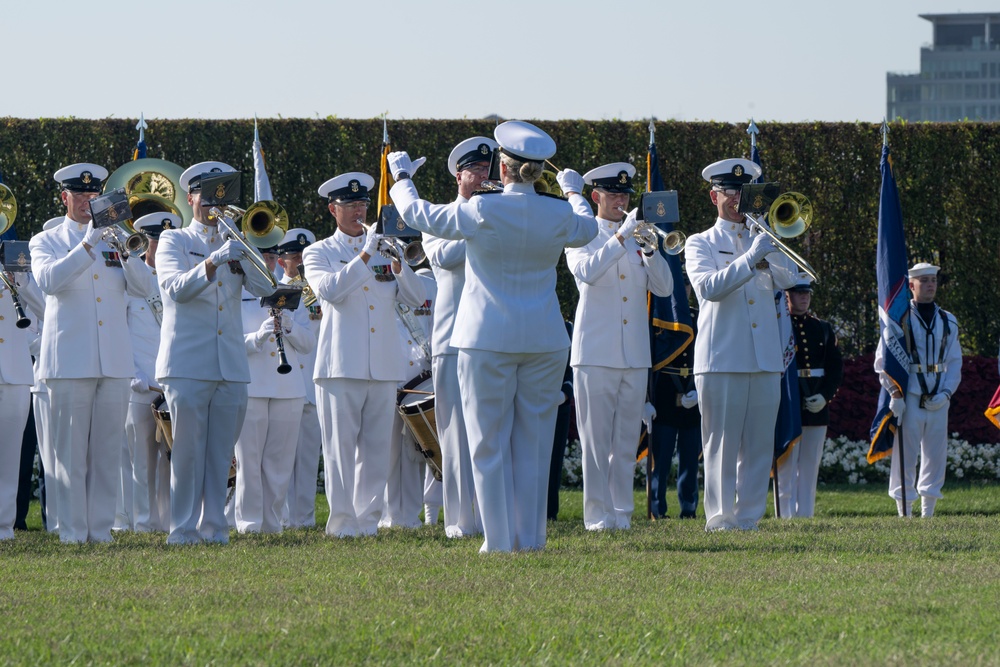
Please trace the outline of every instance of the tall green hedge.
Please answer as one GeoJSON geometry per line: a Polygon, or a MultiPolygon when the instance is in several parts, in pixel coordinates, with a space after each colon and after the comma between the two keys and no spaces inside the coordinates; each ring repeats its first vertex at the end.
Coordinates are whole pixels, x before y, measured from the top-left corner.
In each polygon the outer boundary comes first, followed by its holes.
{"type": "MultiPolygon", "coordinates": [[[[942,264],[943,283],[937,301],[958,317],[965,353],[996,355],[998,330],[995,299],[1000,241],[997,206],[1000,201],[1000,125],[981,123],[893,125],[890,135],[911,261],[927,260],[942,264]]],[[[844,350],[851,355],[872,352],[877,342],[875,262],[881,135],[878,125],[850,123],[807,123],[799,124],[762,124],[759,140],[766,177],[812,198],[817,221],[807,234],[790,242],[817,268],[821,281],[813,297],[814,311],[836,323],[844,350]]],[[[39,230],[44,220],[62,213],[52,175],[61,165],[88,160],[114,169],[130,159],[136,141],[135,120],[15,119],[0,119],[0,170],[17,197],[20,209],[17,227],[22,239],[39,230]]],[[[261,120],[260,132],[275,197],[288,209],[293,224],[309,227],[321,237],[333,232],[333,222],[316,190],[323,181],[343,171],[360,170],[376,176],[382,136],[381,120],[261,120]]],[[[665,183],[679,192],[682,229],[689,234],[706,229],[715,220],[700,169],[719,158],[747,155],[748,141],[743,124],[657,122],[656,139],[665,183]]],[[[221,159],[246,172],[244,192],[250,189],[252,120],[174,120],[151,122],[147,133],[148,155],[186,166],[205,159],[221,159]]],[[[590,121],[539,122],[560,146],[553,163],[583,172],[605,162],[628,160],[636,165],[641,183],[645,177],[648,131],[646,122],[590,121]]],[[[493,122],[485,120],[393,121],[388,126],[393,147],[429,157],[415,180],[423,197],[443,203],[454,198],[455,184],[444,163],[455,143],[474,134],[491,135],[493,122]]],[[[558,287],[565,314],[572,316],[578,294],[563,266],[558,287]]]]}

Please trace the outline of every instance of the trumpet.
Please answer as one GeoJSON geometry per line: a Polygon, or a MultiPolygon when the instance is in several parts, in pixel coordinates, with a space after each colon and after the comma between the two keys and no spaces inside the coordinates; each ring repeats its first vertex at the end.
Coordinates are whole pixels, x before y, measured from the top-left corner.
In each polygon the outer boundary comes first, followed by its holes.
{"type": "Polygon", "coordinates": [[[776,249],[792,261],[815,282],[819,282],[817,273],[806,260],[782,242],[780,238],[791,238],[801,235],[812,224],[813,214],[811,202],[805,195],[795,192],[786,192],[774,199],[767,214],[774,227],[774,231],[766,227],[755,217],[748,213],[744,214],[750,228],[765,234],[769,237],[776,249]]]}
{"type": "Polygon", "coordinates": [[[302,294],[302,302],[306,307],[310,307],[314,305],[317,299],[315,294],[309,285],[306,279],[304,266],[300,263],[297,268],[298,275],[291,279],[291,284],[301,285],[303,289],[302,294]]]}
{"type": "Polygon", "coordinates": [[[217,220],[222,229],[223,239],[234,240],[243,247],[243,253],[248,262],[269,281],[272,287],[277,287],[278,283],[275,277],[263,261],[254,247],[248,242],[249,237],[254,239],[254,245],[266,248],[275,245],[283,236],[287,229],[287,218],[282,207],[271,200],[256,203],[246,210],[233,206],[225,206],[225,213],[217,207],[212,207],[209,211],[209,218],[217,220]],[[244,233],[238,229],[230,216],[243,218],[244,233]],[[284,228],[279,227],[283,224],[284,228]]]}
{"type": "Polygon", "coordinates": [[[140,256],[147,251],[149,244],[148,238],[142,232],[136,232],[129,234],[124,230],[116,225],[112,225],[106,229],[102,236],[103,240],[117,252],[118,252],[124,261],[133,256],[140,256]],[[124,233],[128,235],[123,238],[124,233]]]}
{"type": "MultiPolygon", "coordinates": [[[[633,237],[642,244],[651,246],[655,249],[659,247],[661,239],[664,252],[669,255],[678,255],[683,251],[686,240],[686,234],[679,230],[665,231],[654,225],[641,221],[633,233],[633,237]]],[[[625,208],[617,207],[621,212],[626,213],[625,208]]]]}
{"type": "Polygon", "coordinates": [[[415,240],[407,243],[396,237],[387,237],[382,238],[378,250],[383,256],[396,261],[403,261],[408,265],[412,267],[418,265],[424,261],[426,255],[419,240],[415,240]]]}

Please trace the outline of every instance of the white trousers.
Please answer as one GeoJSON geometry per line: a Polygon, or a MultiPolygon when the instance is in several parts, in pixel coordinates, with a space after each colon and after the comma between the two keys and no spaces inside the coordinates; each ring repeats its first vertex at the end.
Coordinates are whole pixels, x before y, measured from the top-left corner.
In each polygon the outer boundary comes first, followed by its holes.
{"type": "Polygon", "coordinates": [[[319,459],[322,439],[316,405],[311,403],[304,403],[294,464],[287,494],[285,518],[287,527],[311,527],[315,525],[315,513],[319,459]]]}
{"type": "MultiPolygon", "coordinates": [[[[944,483],[947,460],[947,431],[948,409],[944,408],[936,411],[930,411],[919,407],[919,395],[908,394],[906,398],[906,409],[902,418],[903,444],[903,458],[905,466],[906,497],[908,504],[916,499],[918,495],[938,499],[943,497],[941,490],[944,483]],[[917,478],[917,456],[919,452],[920,462],[919,478],[917,478]]],[[[893,444],[889,486],[889,496],[899,501],[902,497],[902,487],[897,453],[899,436],[898,431],[893,444]]]]}
{"type": "Polygon", "coordinates": [[[459,537],[482,533],[482,523],[476,512],[475,488],[469,444],[464,416],[458,374],[458,354],[434,356],[432,362],[432,378],[435,395],[435,414],[438,437],[442,452],[441,504],[443,504],[445,530],[447,537],[459,537]]]}
{"type": "Polygon", "coordinates": [[[774,433],[780,397],[780,373],[708,373],[696,375],[695,379],[701,410],[705,484],[704,489],[704,504],[707,530],[726,529],[753,529],[765,513],[774,443],[774,433]]]}
{"type": "Polygon", "coordinates": [[[50,533],[58,533],[58,501],[56,468],[54,447],[51,440],[51,413],[47,389],[32,394],[32,400],[39,453],[44,471],[45,491],[46,531],[50,533]]]}
{"type": "Polygon", "coordinates": [[[229,529],[225,514],[228,479],[236,440],[245,416],[247,400],[247,383],[193,380],[185,378],[164,378],[160,383],[164,389],[171,416],[174,442],[171,459],[170,531],[167,544],[191,544],[203,541],[229,543],[229,529]]]}
{"type": "Polygon", "coordinates": [[[827,426],[803,426],[800,442],[791,449],[778,465],[778,478],[779,500],[781,518],[808,518],[814,515],[818,477],[827,430],[827,426]]]}
{"type": "Polygon", "coordinates": [[[634,508],[633,492],[636,451],[641,429],[647,382],[648,369],[620,369],[597,366],[579,366],[574,368],[574,389],[576,400],[577,423],[581,446],[583,483],[584,521],[587,530],[629,529],[634,508]]]}
{"type": "Polygon", "coordinates": [[[166,455],[165,445],[156,441],[156,425],[151,409],[151,402],[130,401],[126,422],[126,436],[129,446],[132,464],[133,507],[132,516],[135,530],[139,532],[159,531],[165,533],[169,526],[170,465],[166,455]]]}
{"type": "Polygon", "coordinates": [[[423,502],[423,455],[418,451],[411,433],[404,426],[397,410],[393,418],[389,456],[389,469],[385,490],[384,509],[378,527],[399,527],[412,528],[421,526],[419,516],[423,502]]]}
{"type": "Polygon", "coordinates": [[[480,552],[542,549],[546,540],[546,512],[549,469],[556,414],[569,349],[546,353],[507,353],[468,349],[461,349],[458,356],[459,379],[468,434],[476,492],[479,503],[485,538],[480,552]]]}
{"type": "Polygon", "coordinates": [[[133,468],[132,453],[127,434],[127,408],[126,410],[126,429],[121,435],[121,443],[119,461],[119,479],[117,488],[116,511],[113,530],[132,530],[134,526],[133,468]]]}
{"type": "Polygon", "coordinates": [[[110,541],[120,480],[120,457],[128,402],[129,380],[121,378],[87,378],[83,379],[47,379],[51,412],[51,441],[54,445],[57,502],[60,541],[73,543],[110,541]]]}
{"type": "Polygon", "coordinates": [[[330,512],[326,527],[327,534],[339,537],[375,534],[382,514],[385,487],[389,471],[389,451],[396,393],[396,382],[338,378],[317,380],[317,409],[321,427],[325,477],[325,489],[330,512]]]}
{"type": "Polygon", "coordinates": [[[282,530],[281,518],[292,474],[304,402],[303,398],[283,399],[250,397],[247,403],[247,409],[243,424],[235,449],[238,464],[235,495],[235,517],[237,530],[241,533],[257,532],[276,533],[282,530]]]}
{"type": "Polygon", "coordinates": [[[27,420],[29,409],[30,386],[22,385],[0,384],[0,441],[0,540],[13,539],[14,535],[13,528],[16,516],[16,500],[18,490],[22,437],[27,420]]]}

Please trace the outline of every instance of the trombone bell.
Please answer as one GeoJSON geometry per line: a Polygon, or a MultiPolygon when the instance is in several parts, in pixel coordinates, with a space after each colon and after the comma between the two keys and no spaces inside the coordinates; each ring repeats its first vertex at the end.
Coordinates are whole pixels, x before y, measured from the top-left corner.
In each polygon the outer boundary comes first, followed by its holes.
{"type": "Polygon", "coordinates": [[[281,242],[288,230],[288,217],[284,208],[273,200],[263,200],[253,204],[243,213],[242,224],[242,230],[248,241],[259,248],[268,248],[276,245],[281,242]]]}
{"type": "Polygon", "coordinates": [[[772,226],[774,233],[783,238],[794,238],[804,233],[812,223],[813,211],[810,200],[803,194],[796,192],[786,192],[776,198],[769,209],[768,214],[768,220],[772,226]]]}

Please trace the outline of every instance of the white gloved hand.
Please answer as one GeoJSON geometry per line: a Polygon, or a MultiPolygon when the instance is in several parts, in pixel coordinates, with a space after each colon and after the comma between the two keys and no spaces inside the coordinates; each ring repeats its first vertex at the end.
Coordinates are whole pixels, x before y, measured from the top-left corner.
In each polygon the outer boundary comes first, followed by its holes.
{"type": "Polygon", "coordinates": [[[132,390],[136,392],[145,392],[150,390],[150,382],[148,376],[142,371],[137,369],[135,375],[130,384],[132,390]]]}
{"type": "Polygon", "coordinates": [[[653,430],[653,421],[656,416],[656,411],[654,407],[651,403],[647,402],[644,405],[642,421],[645,424],[647,432],[651,434],[653,430]]]}
{"type": "Polygon", "coordinates": [[[84,243],[92,248],[96,247],[102,239],[104,228],[95,228],[92,219],[85,232],[83,243],[84,243]]]}
{"type": "Polygon", "coordinates": [[[627,214],[618,230],[618,234],[624,239],[631,237],[640,223],[637,218],[638,209],[635,208],[627,214]]]}
{"type": "Polygon", "coordinates": [[[777,251],[771,239],[765,234],[761,233],[755,237],[751,246],[747,254],[753,265],[760,261],[768,254],[777,251]]]}
{"type": "Polygon", "coordinates": [[[261,325],[256,333],[256,342],[259,348],[274,332],[274,317],[268,317],[261,325]]]}
{"type": "Polygon", "coordinates": [[[682,407],[686,409],[690,409],[698,405],[698,395],[697,390],[692,390],[684,394],[681,398],[681,403],[682,407]]]}
{"type": "Polygon", "coordinates": [[[210,254],[209,260],[214,266],[219,267],[230,261],[239,261],[243,256],[243,251],[239,243],[234,240],[228,240],[218,249],[210,254]]]}
{"type": "Polygon", "coordinates": [[[902,397],[892,397],[890,400],[889,407],[891,412],[897,419],[901,419],[906,409],[905,399],[902,397]]]}
{"type": "Polygon", "coordinates": [[[558,172],[556,176],[557,182],[564,195],[572,193],[583,193],[584,183],[582,176],[574,170],[570,169],[566,169],[558,172]]]}
{"type": "Polygon", "coordinates": [[[374,224],[367,230],[365,243],[362,251],[370,256],[375,256],[378,251],[378,245],[382,239],[383,235],[376,232],[376,225],[374,224]]]}
{"type": "Polygon", "coordinates": [[[927,399],[924,404],[924,408],[929,411],[937,411],[947,406],[950,402],[949,398],[944,393],[938,393],[927,399]]]}
{"type": "Polygon", "coordinates": [[[809,396],[804,399],[806,410],[812,413],[818,413],[826,406],[827,400],[820,394],[814,394],[816,395],[809,396]]]}
{"type": "Polygon", "coordinates": [[[426,157],[421,157],[411,161],[411,171],[409,172],[412,177],[416,172],[426,161],[426,157]]]}
{"type": "Polygon", "coordinates": [[[397,180],[400,173],[405,172],[412,177],[415,173],[426,161],[426,157],[421,157],[415,160],[411,160],[407,152],[403,151],[397,151],[391,153],[387,156],[387,160],[390,172],[394,180],[397,180]]]}

